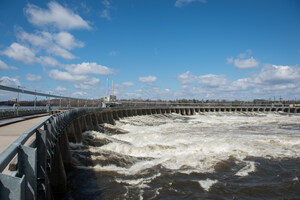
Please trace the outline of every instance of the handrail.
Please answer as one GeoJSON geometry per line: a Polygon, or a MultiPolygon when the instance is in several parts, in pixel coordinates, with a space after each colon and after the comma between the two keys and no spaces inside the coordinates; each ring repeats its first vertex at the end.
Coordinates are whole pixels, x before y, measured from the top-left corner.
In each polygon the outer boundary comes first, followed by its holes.
{"type": "Polygon", "coordinates": [[[50,118],[50,116],[43,121],[37,125],[33,127],[29,130],[24,133],[18,138],[8,147],[1,153],[0,154],[0,172],[4,172],[3,171],[9,163],[14,157],[17,153],[17,150],[19,146],[25,144],[30,137],[35,133],[37,129],[43,126],[50,118]]]}

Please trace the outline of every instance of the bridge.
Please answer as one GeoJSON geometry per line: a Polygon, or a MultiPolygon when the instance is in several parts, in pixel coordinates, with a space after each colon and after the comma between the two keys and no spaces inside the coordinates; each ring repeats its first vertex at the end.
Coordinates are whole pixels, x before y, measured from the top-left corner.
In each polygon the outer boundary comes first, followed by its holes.
{"type": "Polygon", "coordinates": [[[94,108],[77,108],[63,111],[47,117],[27,131],[22,134],[0,154],[0,199],[53,199],[55,195],[65,193],[67,189],[67,178],[66,174],[72,166],[72,160],[68,142],[79,143],[82,141],[82,133],[87,130],[99,130],[99,125],[104,123],[115,124],[115,120],[126,117],[145,115],[166,114],[175,113],[183,115],[192,115],[207,112],[272,112],[295,113],[300,113],[300,108],[284,105],[280,107],[276,107],[268,104],[262,105],[249,104],[239,105],[222,103],[208,104],[183,104],[164,102],[143,102],[119,101],[117,107],[105,108],[96,107],[94,108]]]}

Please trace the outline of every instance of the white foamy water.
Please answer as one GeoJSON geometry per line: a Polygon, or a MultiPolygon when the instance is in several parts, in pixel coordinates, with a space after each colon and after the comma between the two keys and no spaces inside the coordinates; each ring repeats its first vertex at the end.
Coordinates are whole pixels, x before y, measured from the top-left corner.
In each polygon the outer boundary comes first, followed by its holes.
{"type": "MultiPolygon", "coordinates": [[[[123,199],[159,199],[174,194],[181,195],[181,199],[185,199],[188,195],[194,194],[198,199],[204,189],[206,195],[214,192],[213,188],[217,188],[217,195],[229,195],[228,191],[239,194],[244,196],[245,187],[253,188],[257,182],[257,193],[261,192],[262,185],[269,191],[276,190],[279,194],[283,194],[278,188],[285,188],[297,187],[299,174],[297,165],[300,155],[300,115],[284,115],[276,113],[207,113],[190,116],[184,116],[176,114],[128,117],[116,122],[114,126],[106,124],[103,132],[91,131],[83,132],[83,143],[70,143],[75,164],[80,168],[101,176],[100,180],[106,180],[105,184],[114,184],[113,187],[121,187],[115,190],[123,199]],[[285,185],[287,181],[292,181],[289,185],[285,185]],[[251,180],[248,185],[247,178],[251,180]],[[268,185],[270,180],[274,181],[268,185]],[[241,190],[237,190],[240,186],[241,190]]],[[[87,179],[89,183],[97,178],[87,179]]],[[[270,197],[275,194],[273,192],[269,192],[270,197]]],[[[246,192],[244,197],[248,197],[246,192]]]]}
{"type": "Polygon", "coordinates": [[[207,113],[203,115],[186,116],[184,117],[172,113],[169,117],[162,116],[158,117],[152,116],[139,116],[122,119],[116,123],[116,127],[128,131],[128,133],[109,136],[103,133],[93,131],[84,133],[90,135],[98,139],[104,139],[111,142],[100,147],[88,147],[91,152],[107,151],[134,157],[144,157],[153,159],[138,162],[129,168],[118,167],[113,165],[108,165],[104,166],[98,165],[94,167],[100,170],[110,170],[125,174],[136,174],[154,166],[161,165],[167,169],[178,170],[184,173],[197,172],[210,172],[214,171],[214,167],[218,162],[226,160],[232,157],[240,161],[245,163],[245,167],[236,173],[237,176],[245,176],[255,170],[255,162],[244,161],[245,158],[250,156],[268,158],[285,158],[283,157],[295,158],[300,156],[300,135],[299,131],[300,119],[300,115],[260,114],[221,114],[207,113]]]}
{"type": "Polygon", "coordinates": [[[202,180],[198,181],[200,185],[205,191],[209,191],[212,185],[213,185],[218,182],[217,180],[205,179],[207,180],[202,180]]]}

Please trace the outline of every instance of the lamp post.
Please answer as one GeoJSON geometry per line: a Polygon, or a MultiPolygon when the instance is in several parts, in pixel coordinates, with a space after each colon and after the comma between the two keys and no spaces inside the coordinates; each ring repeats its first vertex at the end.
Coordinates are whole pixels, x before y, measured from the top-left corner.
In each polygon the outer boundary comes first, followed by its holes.
{"type": "Polygon", "coordinates": [[[18,84],[18,90],[17,103],[17,115],[18,117],[18,112],[20,104],[19,106],[19,92],[20,86],[18,84]]]}
{"type": "Polygon", "coordinates": [[[36,103],[37,99],[36,92],[36,88],[35,90],[35,94],[34,105],[34,109],[36,109],[36,103]]]}

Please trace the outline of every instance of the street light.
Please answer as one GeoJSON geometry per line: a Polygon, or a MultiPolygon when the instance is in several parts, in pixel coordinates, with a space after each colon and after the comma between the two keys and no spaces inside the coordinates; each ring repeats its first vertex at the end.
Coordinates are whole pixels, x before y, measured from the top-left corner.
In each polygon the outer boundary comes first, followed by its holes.
{"type": "Polygon", "coordinates": [[[18,90],[17,103],[17,115],[18,117],[18,112],[20,104],[19,106],[19,93],[20,85],[18,85],[18,90]]]}

